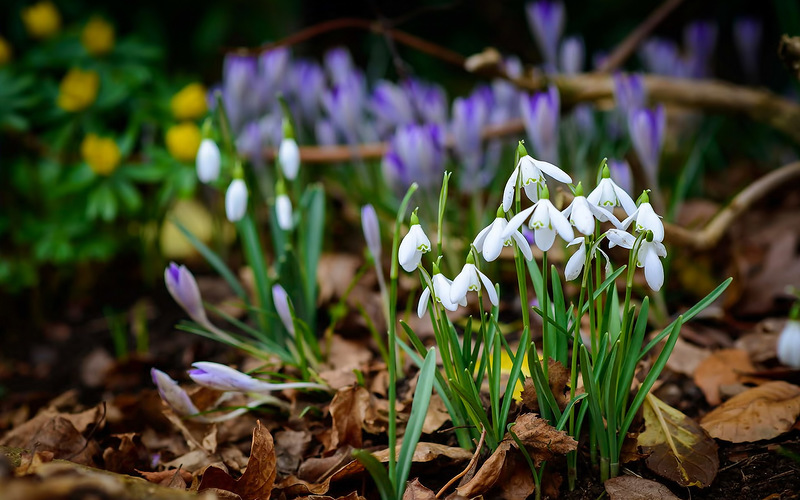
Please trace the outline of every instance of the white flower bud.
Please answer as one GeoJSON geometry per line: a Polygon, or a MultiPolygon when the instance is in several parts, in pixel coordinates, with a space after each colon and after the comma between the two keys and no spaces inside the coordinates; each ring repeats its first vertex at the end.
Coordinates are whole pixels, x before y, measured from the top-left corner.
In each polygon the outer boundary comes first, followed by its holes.
{"type": "Polygon", "coordinates": [[[777,356],[780,362],[785,365],[796,369],[800,369],[800,321],[796,320],[788,320],[780,335],[777,346],[777,356]]]}
{"type": "Polygon", "coordinates": [[[225,200],[226,216],[230,222],[236,222],[242,219],[246,213],[248,198],[248,189],[243,179],[234,179],[229,186],[227,190],[225,200]]]}
{"type": "Polygon", "coordinates": [[[298,174],[300,162],[300,155],[299,148],[296,141],[291,138],[284,138],[279,146],[278,157],[281,168],[286,178],[290,180],[294,180],[298,174]]]}
{"type": "Polygon", "coordinates": [[[196,160],[196,169],[199,180],[204,183],[209,183],[214,181],[219,177],[221,165],[221,156],[219,148],[213,140],[207,138],[202,141],[197,153],[196,160]]]}
{"type": "Polygon", "coordinates": [[[279,226],[282,230],[290,230],[292,227],[292,205],[288,195],[284,194],[277,195],[275,206],[276,214],[279,226]]]}

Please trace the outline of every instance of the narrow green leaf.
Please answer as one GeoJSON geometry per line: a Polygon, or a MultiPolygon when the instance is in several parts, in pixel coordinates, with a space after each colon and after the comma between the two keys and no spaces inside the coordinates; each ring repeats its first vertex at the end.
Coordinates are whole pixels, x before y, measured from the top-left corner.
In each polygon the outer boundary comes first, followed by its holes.
{"type": "Polygon", "coordinates": [[[371,475],[377,487],[382,500],[398,500],[386,470],[379,460],[367,451],[358,449],[352,451],[353,457],[359,461],[371,475]]]}

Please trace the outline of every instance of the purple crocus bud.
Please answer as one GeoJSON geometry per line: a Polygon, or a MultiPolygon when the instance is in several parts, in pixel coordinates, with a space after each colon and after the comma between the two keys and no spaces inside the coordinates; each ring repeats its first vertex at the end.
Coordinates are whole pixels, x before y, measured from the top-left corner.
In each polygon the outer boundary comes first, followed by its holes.
{"type": "Polygon", "coordinates": [[[333,146],[339,143],[336,130],[332,123],[326,119],[321,119],[316,122],[314,127],[316,142],[321,146],[333,146]]]}
{"type": "Polygon", "coordinates": [[[521,104],[522,116],[527,134],[533,145],[538,158],[547,162],[558,163],[558,154],[560,99],[556,86],[550,86],[546,92],[537,92],[532,95],[526,94],[521,97],[521,104]]]}
{"type": "Polygon", "coordinates": [[[633,192],[633,181],[632,172],[630,166],[626,160],[608,159],[607,163],[611,177],[618,186],[628,193],[633,192]]]}
{"type": "Polygon", "coordinates": [[[326,52],[324,56],[324,66],[331,80],[335,84],[340,84],[346,80],[355,70],[354,64],[349,50],[343,47],[336,47],[326,52]]]}
{"type": "Polygon", "coordinates": [[[678,77],[684,77],[688,76],[688,69],[684,61],[681,59],[677,45],[672,41],[657,37],[650,37],[643,43],[639,53],[645,67],[649,72],[662,75],[678,77]]]}
{"type": "Polygon", "coordinates": [[[384,137],[398,126],[412,123],[414,121],[413,112],[407,94],[398,86],[388,81],[380,80],[376,85],[373,91],[370,102],[370,108],[376,119],[376,124],[379,129],[379,135],[384,137]]]}
{"type": "Polygon", "coordinates": [[[572,36],[564,39],[561,44],[559,55],[559,65],[562,73],[569,75],[579,74],[583,71],[585,59],[585,48],[583,38],[579,36],[572,36]]]}
{"type": "Polygon", "coordinates": [[[272,288],[273,301],[277,312],[286,330],[293,336],[295,335],[295,329],[290,307],[288,294],[282,286],[276,283],[272,288]]]}
{"type": "Polygon", "coordinates": [[[543,1],[535,1],[526,5],[526,10],[529,26],[532,32],[546,64],[551,69],[555,69],[557,65],[557,53],[560,39],[564,28],[565,18],[564,3],[545,0],[543,1]]]}
{"type": "Polygon", "coordinates": [[[360,139],[359,132],[360,124],[363,120],[364,108],[364,80],[363,75],[357,72],[351,72],[347,76],[343,76],[341,81],[325,92],[322,99],[323,105],[328,117],[333,124],[350,143],[355,143],[360,139]]]}
{"type": "Polygon", "coordinates": [[[632,110],[644,107],[647,99],[642,75],[638,74],[627,74],[618,72],[613,75],[614,89],[614,94],[617,108],[626,115],[632,110]]]}
{"type": "Polygon", "coordinates": [[[277,101],[276,97],[277,93],[282,92],[286,90],[287,75],[290,63],[290,52],[288,48],[284,47],[278,47],[262,53],[258,58],[258,87],[260,103],[259,111],[263,112],[273,108],[277,101]]]}
{"type": "Polygon", "coordinates": [[[259,97],[257,91],[257,61],[253,56],[230,53],[225,56],[223,67],[223,79],[222,86],[224,102],[229,119],[234,130],[238,131],[244,122],[256,115],[259,97]]]}
{"type": "MultiPolygon", "coordinates": [[[[492,115],[497,114],[500,119],[496,123],[519,117],[519,103],[521,93],[516,85],[505,79],[496,78],[492,82],[492,90],[494,105],[492,111],[492,115]]],[[[517,57],[511,56],[504,59],[503,65],[507,75],[512,78],[518,78],[522,76],[523,70],[521,62],[517,57]]],[[[491,122],[495,123],[494,118],[491,122]]]]}
{"type": "Polygon", "coordinates": [[[261,128],[257,121],[251,121],[245,125],[241,132],[236,139],[236,148],[239,155],[253,162],[258,162],[261,157],[263,146],[261,128]]]}
{"type": "Polygon", "coordinates": [[[716,44],[717,34],[717,26],[715,22],[701,20],[690,23],[684,28],[684,44],[688,54],[688,64],[689,76],[696,78],[703,78],[708,76],[710,60],[716,44]]]}
{"type": "Polygon", "coordinates": [[[389,185],[396,185],[404,189],[415,181],[424,189],[432,189],[441,178],[443,171],[445,157],[444,144],[444,136],[442,127],[437,124],[415,125],[400,126],[389,144],[388,150],[383,160],[383,170],[389,185]]]}
{"type": "Polygon", "coordinates": [[[736,19],[733,27],[734,41],[741,60],[742,66],[749,82],[756,82],[758,78],[759,54],[762,37],[762,22],[758,19],[747,17],[736,19]]]}
{"type": "MultiPolygon", "coordinates": [[[[196,415],[200,412],[188,395],[174,380],[165,373],[155,368],[151,368],[151,377],[163,401],[167,403],[179,416],[187,416],[196,415]]],[[[196,419],[202,421],[203,417],[196,417],[196,419]]]]}
{"type": "Polygon", "coordinates": [[[362,207],[361,212],[361,216],[362,228],[369,251],[375,261],[379,262],[381,257],[381,242],[380,227],[376,211],[370,203],[362,207]]]}
{"type": "Polygon", "coordinates": [[[321,107],[321,97],[325,87],[325,77],[322,69],[319,64],[312,61],[304,60],[298,60],[293,63],[290,70],[289,78],[291,83],[288,90],[294,97],[299,106],[301,122],[308,124],[314,124],[319,115],[321,107]]]}
{"type": "Polygon", "coordinates": [[[171,262],[165,270],[164,276],[166,286],[170,294],[173,298],[195,322],[204,325],[209,323],[202,303],[202,299],[200,293],[196,280],[190,271],[183,265],[178,266],[175,262],[171,262]]]}
{"type": "Polygon", "coordinates": [[[459,178],[461,188],[466,192],[474,192],[484,185],[480,169],[483,159],[483,142],[481,136],[482,129],[488,122],[490,107],[482,91],[478,90],[470,96],[465,98],[456,98],[453,103],[453,109],[451,125],[451,131],[454,149],[457,157],[464,169],[459,178]]]}
{"type": "Polygon", "coordinates": [[[657,178],[659,159],[663,148],[665,127],[665,115],[663,106],[659,105],[656,109],[641,108],[630,112],[628,119],[628,128],[632,143],[648,177],[648,181],[656,188],[655,183],[657,178]]]}
{"type": "Polygon", "coordinates": [[[200,385],[221,391],[265,393],[277,390],[296,388],[303,388],[328,389],[327,387],[319,384],[302,382],[273,384],[258,379],[222,364],[211,362],[196,362],[191,365],[195,368],[189,371],[189,376],[200,385]]]}
{"type": "Polygon", "coordinates": [[[428,123],[434,123],[443,125],[447,123],[447,115],[448,107],[446,94],[443,88],[439,85],[433,84],[414,78],[410,78],[401,83],[413,107],[416,114],[420,121],[428,123]]]}

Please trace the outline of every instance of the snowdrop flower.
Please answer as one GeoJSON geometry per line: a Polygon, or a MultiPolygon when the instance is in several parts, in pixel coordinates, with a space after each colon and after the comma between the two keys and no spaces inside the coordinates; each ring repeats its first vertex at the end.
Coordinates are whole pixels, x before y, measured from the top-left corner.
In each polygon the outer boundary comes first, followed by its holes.
{"type": "Polygon", "coordinates": [[[666,257],[667,254],[665,246],[659,241],[654,240],[650,241],[646,239],[642,241],[637,254],[637,267],[644,268],[645,280],[653,291],[659,291],[663,284],[664,280],[664,271],[660,258],[666,257]]]}
{"type": "Polygon", "coordinates": [[[196,156],[196,169],[199,180],[203,183],[207,183],[214,182],[219,176],[221,165],[221,154],[218,146],[210,137],[202,140],[196,156]]]}
{"type": "Polygon", "coordinates": [[[628,249],[632,249],[635,243],[636,237],[626,231],[619,229],[610,229],[605,233],[606,237],[609,241],[609,249],[618,246],[628,249]]]}
{"type": "Polygon", "coordinates": [[[634,228],[637,232],[652,231],[654,240],[659,242],[663,241],[664,235],[664,228],[663,224],[649,202],[649,196],[645,190],[638,200],[639,204],[638,208],[627,218],[621,224],[621,228],[626,229],[630,225],[631,221],[635,221],[634,228]]]}
{"type": "Polygon", "coordinates": [[[180,416],[196,415],[200,412],[188,395],[174,380],[165,373],[155,368],[151,368],[151,377],[162,399],[180,416]]]}
{"type": "Polygon", "coordinates": [[[289,298],[287,293],[281,285],[277,284],[272,287],[273,303],[280,319],[287,331],[293,336],[295,335],[295,329],[290,307],[289,298]]]}
{"type": "Polygon", "coordinates": [[[625,211],[627,215],[633,214],[636,209],[636,205],[628,193],[611,179],[609,166],[603,165],[602,178],[596,187],[586,198],[590,204],[610,210],[617,206],[621,206],[625,211]]]}
{"type": "Polygon", "coordinates": [[[499,303],[497,293],[491,280],[474,266],[474,260],[471,253],[467,257],[466,262],[458,276],[453,281],[450,288],[450,300],[454,303],[460,303],[466,299],[466,294],[470,291],[480,292],[482,284],[488,295],[491,303],[496,307],[499,303]]]}
{"type": "Polygon", "coordinates": [[[532,206],[522,211],[511,219],[501,236],[507,237],[519,228],[527,217],[531,216],[528,226],[534,230],[535,244],[543,251],[548,251],[554,243],[556,234],[560,235],[567,242],[574,240],[574,233],[568,219],[549,201],[549,190],[545,187],[542,193],[542,198],[532,206]]]}
{"type": "MultiPolygon", "coordinates": [[[[437,302],[441,303],[443,307],[450,311],[455,311],[459,305],[464,306],[468,305],[465,296],[459,301],[455,302],[451,300],[451,288],[453,281],[445,277],[440,271],[437,265],[433,263],[433,272],[432,281],[434,297],[437,302]]],[[[417,309],[417,313],[420,318],[424,315],[427,310],[429,300],[431,296],[431,290],[427,286],[423,291],[420,297],[417,309]]]]}
{"type": "Polygon", "coordinates": [[[285,389],[310,388],[328,390],[326,386],[314,383],[303,382],[285,383],[269,383],[258,379],[222,364],[211,362],[196,362],[191,365],[195,368],[189,371],[190,378],[200,385],[213,389],[221,391],[247,392],[262,393],[285,389]]]}
{"type": "MultiPolygon", "coordinates": [[[[586,258],[586,246],[584,237],[577,237],[566,246],[579,245],[578,249],[569,259],[565,267],[565,278],[570,281],[576,279],[580,274],[584,266],[586,258]]],[[[592,246],[591,250],[593,259],[598,251],[604,257],[606,262],[605,269],[606,274],[611,273],[611,265],[609,257],[603,250],[599,248],[599,238],[592,246]]]]}
{"type": "Polygon", "coordinates": [[[248,191],[244,179],[238,178],[233,180],[226,191],[225,202],[226,216],[230,222],[237,222],[243,218],[246,212],[248,199],[248,191]]]}
{"type": "Polygon", "coordinates": [[[494,261],[500,254],[503,246],[512,246],[512,241],[515,241],[527,260],[531,260],[533,257],[530,246],[524,236],[519,232],[515,230],[507,237],[503,237],[503,233],[507,226],[508,222],[505,217],[502,206],[497,209],[496,218],[491,224],[480,231],[474,240],[472,244],[478,252],[483,254],[485,260],[488,262],[494,261]]]}
{"type": "Polygon", "coordinates": [[[276,216],[279,227],[285,231],[291,230],[293,223],[293,212],[291,200],[285,192],[277,196],[275,204],[276,216]]]}
{"type": "Polygon", "coordinates": [[[164,276],[166,286],[170,294],[174,299],[194,321],[204,326],[210,324],[202,304],[202,300],[196,280],[190,271],[183,265],[179,266],[172,261],[165,270],[164,276]]]}
{"type": "Polygon", "coordinates": [[[401,242],[398,251],[398,260],[403,269],[408,272],[413,272],[420,262],[423,254],[431,250],[431,242],[424,232],[420,225],[415,211],[411,216],[411,226],[408,232],[401,242]]]}
{"type": "Polygon", "coordinates": [[[800,322],[796,319],[789,319],[786,324],[780,335],[777,345],[777,356],[779,361],[783,364],[791,367],[795,369],[800,369],[800,322]]]}
{"type": "Polygon", "coordinates": [[[595,229],[595,218],[602,223],[611,220],[615,226],[619,226],[620,223],[612,213],[594,203],[590,203],[583,193],[582,184],[579,182],[575,189],[575,197],[568,207],[562,212],[564,216],[569,217],[569,221],[580,232],[585,235],[589,235],[593,233],[595,229]]]}
{"type": "Polygon", "coordinates": [[[293,137],[286,137],[281,141],[278,153],[278,158],[281,169],[285,177],[290,180],[294,180],[297,176],[299,170],[300,160],[300,155],[299,148],[296,141],[293,137]]]}
{"type": "Polygon", "coordinates": [[[572,183],[571,177],[558,167],[550,163],[535,159],[528,155],[523,145],[520,143],[519,148],[520,154],[520,158],[519,162],[506,183],[503,194],[503,210],[507,212],[511,209],[517,184],[518,178],[520,178],[520,183],[523,188],[526,195],[533,202],[539,201],[539,186],[545,187],[544,173],[563,183],[572,183]]]}

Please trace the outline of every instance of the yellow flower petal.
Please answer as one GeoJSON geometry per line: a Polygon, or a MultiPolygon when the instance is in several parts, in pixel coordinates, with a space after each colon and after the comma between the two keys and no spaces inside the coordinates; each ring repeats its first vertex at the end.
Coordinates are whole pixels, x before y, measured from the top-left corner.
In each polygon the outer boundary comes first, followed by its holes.
{"type": "Polygon", "coordinates": [[[54,4],[49,1],[44,1],[23,9],[21,13],[22,19],[27,31],[32,37],[42,39],[51,37],[60,31],[61,23],[60,15],[54,4]]]}
{"type": "Polygon", "coordinates": [[[81,42],[89,53],[97,56],[106,54],[113,49],[115,41],[115,36],[114,27],[103,18],[95,16],[88,21],[81,34],[81,42]]]}
{"type": "Polygon", "coordinates": [[[119,163],[121,158],[121,153],[114,139],[106,137],[100,137],[95,134],[88,134],[81,143],[81,155],[95,173],[106,176],[111,174],[115,170],[119,163]]]}
{"type": "Polygon", "coordinates": [[[168,150],[173,157],[181,161],[190,162],[194,161],[202,139],[202,135],[198,126],[193,122],[183,122],[168,129],[166,135],[166,145],[168,150]]]}
{"type": "Polygon", "coordinates": [[[204,86],[198,83],[190,83],[173,96],[170,103],[172,112],[176,119],[181,120],[193,120],[202,117],[207,111],[206,90],[204,86]]]}
{"type": "Polygon", "coordinates": [[[65,76],[60,83],[57,101],[58,106],[66,111],[73,112],[85,109],[91,105],[96,99],[100,83],[98,74],[93,71],[83,71],[74,67],[65,76]]]}

